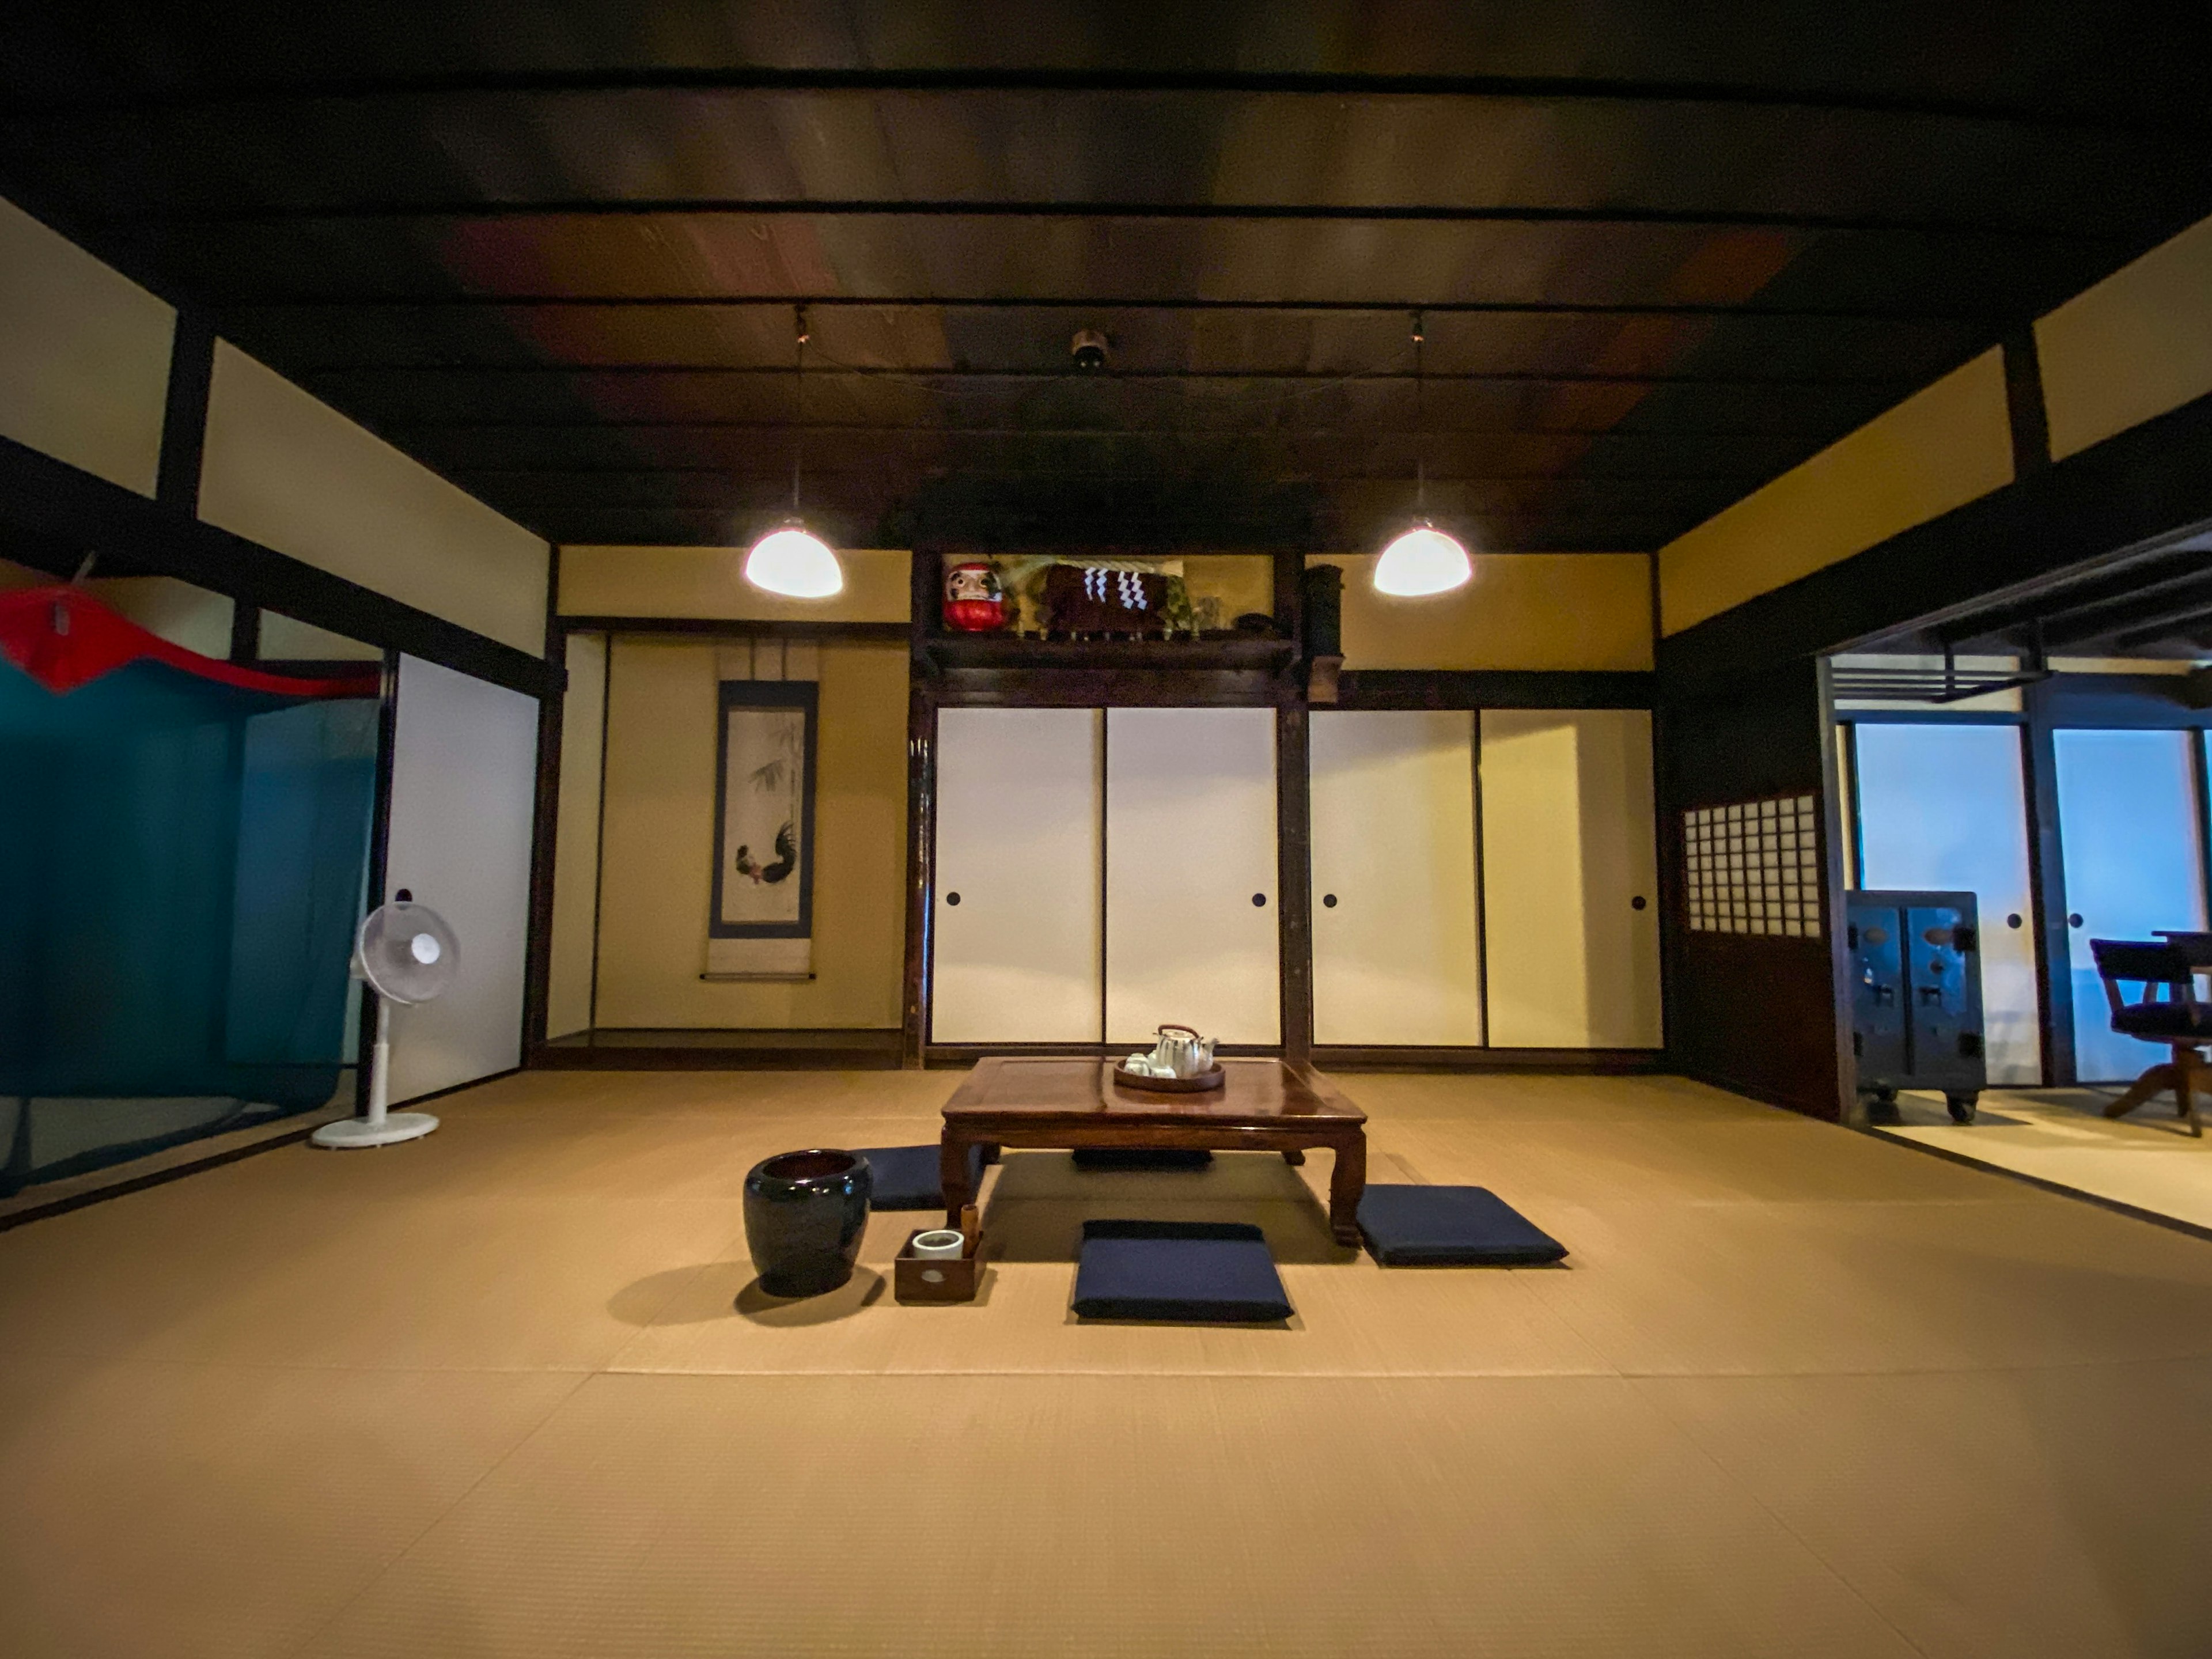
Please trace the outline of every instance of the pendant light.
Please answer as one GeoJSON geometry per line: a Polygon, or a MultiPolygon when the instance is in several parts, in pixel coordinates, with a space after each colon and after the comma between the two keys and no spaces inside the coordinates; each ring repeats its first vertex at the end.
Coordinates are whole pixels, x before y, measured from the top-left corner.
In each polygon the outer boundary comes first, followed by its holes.
{"type": "Polygon", "coordinates": [[[749,583],[768,592],[795,599],[823,599],[837,594],[844,585],[842,566],[831,547],[809,530],[799,513],[804,441],[804,349],[809,338],[804,307],[795,307],[794,428],[793,511],[783,524],[755,541],[744,562],[741,574],[749,583]]]}
{"type": "Polygon", "coordinates": [[[1377,559],[1371,575],[1375,591],[1391,597],[1425,597],[1449,591],[1465,585],[1473,577],[1472,564],[1467,549],[1457,538],[1436,527],[1425,514],[1425,331],[1422,315],[1417,312],[1413,316],[1412,340],[1415,363],[1417,485],[1414,523],[1390,541],[1377,559]]]}

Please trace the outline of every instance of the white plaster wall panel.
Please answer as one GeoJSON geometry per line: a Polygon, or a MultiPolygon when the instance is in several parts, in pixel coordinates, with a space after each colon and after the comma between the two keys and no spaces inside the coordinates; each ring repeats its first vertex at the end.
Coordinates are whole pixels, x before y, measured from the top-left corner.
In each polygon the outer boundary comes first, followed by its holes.
{"type": "Polygon", "coordinates": [[[520,1064],[538,712],[536,699],[406,656],[399,667],[385,900],[404,887],[448,920],[458,935],[461,965],[451,990],[434,1001],[394,1011],[392,1093],[395,1103],[509,1069],[520,1064]]]}

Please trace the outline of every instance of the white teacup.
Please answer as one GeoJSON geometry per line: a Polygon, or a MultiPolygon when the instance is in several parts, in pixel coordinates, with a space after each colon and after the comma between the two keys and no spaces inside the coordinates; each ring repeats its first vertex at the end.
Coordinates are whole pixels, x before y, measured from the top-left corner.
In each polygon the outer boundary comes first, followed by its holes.
{"type": "Polygon", "coordinates": [[[914,1237],[908,1250],[913,1256],[929,1258],[957,1258],[963,1255],[966,1241],[962,1232],[952,1230],[936,1230],[920,1233],[914,1237]]]}

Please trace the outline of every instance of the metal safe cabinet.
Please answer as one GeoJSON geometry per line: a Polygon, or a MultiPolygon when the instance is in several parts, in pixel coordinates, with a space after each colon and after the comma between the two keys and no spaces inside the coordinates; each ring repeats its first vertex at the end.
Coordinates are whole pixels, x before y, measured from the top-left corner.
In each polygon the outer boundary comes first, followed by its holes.
{"type": "Polygon", "coordinates": [[[1986,1078],[1977,899],[1972,891],[1862,890],[1847,893],[1848,945],[1851,957],[1853,1043],[1857,1090],[1875,1121],[1896,1121],[1896,1096],[1901,1088],[1941,1091],[1954,1121],[1972,1122],[1986,1078]]]}

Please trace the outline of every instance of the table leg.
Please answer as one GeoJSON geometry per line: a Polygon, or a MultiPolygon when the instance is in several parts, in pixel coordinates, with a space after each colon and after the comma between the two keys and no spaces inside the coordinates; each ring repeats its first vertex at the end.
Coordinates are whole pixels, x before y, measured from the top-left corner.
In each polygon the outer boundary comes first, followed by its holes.
{"type": "Polygon", "coordinates": [[[958,1230],[963,1208],[975,1202],[979,1194],[969,1188],[968,1173],[969,1141],[948,1129],[943,1133],[940,1145],[940,1179],[946,1211],[946,1228],[958,1230]]]}
{"type": "Polygon", "coordinates": [[[1339,1243],[1357,1247],[1361,1241],[1356,1214],[1366,1181],[1366,1145],[1363,1133],[1357,1132],[1334,1145],[1334,1162],[1331,1182],[1329,1211],[1332,1232],[1339,1243]]]}

